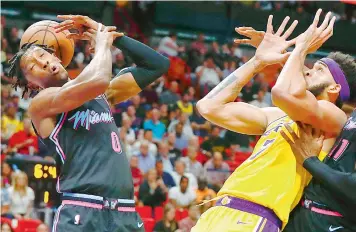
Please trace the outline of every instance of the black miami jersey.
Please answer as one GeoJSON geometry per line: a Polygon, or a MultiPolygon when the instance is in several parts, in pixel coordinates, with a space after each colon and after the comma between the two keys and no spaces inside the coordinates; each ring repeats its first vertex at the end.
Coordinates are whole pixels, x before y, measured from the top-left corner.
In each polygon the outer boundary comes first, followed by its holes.
{"type": "Polygon", "coordinates": [[[43,140],[46,145],[54,144],[61,164],[61,171],[57,183],[57,191],[61,193],[64,192],[81,193],[108,197],[112,198],[133,199],[133,185],[131,173],[128,161],[119,139],[118,130],[106,99],[105,95],[101,95],[96,98],[69,112],[63,113],[57,116],[57,123],[54,130],[49,137],[43,140]]]}

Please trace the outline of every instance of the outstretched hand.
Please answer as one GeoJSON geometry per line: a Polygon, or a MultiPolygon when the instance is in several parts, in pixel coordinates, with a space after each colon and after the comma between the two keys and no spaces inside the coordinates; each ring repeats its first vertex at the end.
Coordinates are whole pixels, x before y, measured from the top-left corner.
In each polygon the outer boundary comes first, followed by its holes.
{"type": "Polygon", "coordinates": [[[296,47],[298,47],[303,50],[306,54],[315,52],[315,51],[321,47],[323,43],[327,41],[333,34],[333,28],[336,18],[335,16],[331,18],[331,12],[327,12],[329,13],[325,16],[323,23],[318,27],[319,19],[322,12],[322,11],[323,10],[319,9],[316,14],[312,24],[309,27],[306,31],[296,38],[296,47]]]}
{"type": "Polygon", "coordinates": [[[283,138],[287,141],[291,148],[296,158],[297,162],[303,165],[304,161],[308,158],[318,156],[321,151],[323,144],[324,139],[324,135],[321,130],[313,128],[309,125],[301,123],[302,122],[297,122],[299,130],[299,136],[295,133],[291,127],[287,124],[284,125],[291,137],[291,138],[282,130],[280,132],[283,138]]]}
{"type": "Polygon", "coordinates": [[[251,28],[235,29],[239,33],[244,34],[250,38],[250,40],[244,40],[243,42],[257,47],[255,56],[256,60],[263,64],[265,66],[278,63],[282,63],[286,61],[290,54],[291,53],[286,52],[287,48],[295,44],[295,39],[287,40],[294,30],[298,23],[296,19],[286,31],[285,29],[287,24],[290,18],[286,17],[278,29],[276,33],[273,32],[273,26],[272,24],[273,16],[269,15],[266,31],[263,36],[263,32],[258,32],[251,28]],[[263,38],[261,42],[259,41],[263,38]]]}

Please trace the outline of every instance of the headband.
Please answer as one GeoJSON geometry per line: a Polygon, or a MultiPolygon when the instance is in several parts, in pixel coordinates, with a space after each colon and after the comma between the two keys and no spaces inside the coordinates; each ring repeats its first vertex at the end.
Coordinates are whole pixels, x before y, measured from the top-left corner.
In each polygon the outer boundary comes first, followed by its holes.
{"type": "Polygon", "coordinates": [[[346,101],[350,99],[350,88],[347,81],[345,76],[339,65],[333,59],[327,58],[323,58],[319,61],[321,61],[327,65],[329,70],[331,73],[336,83],[340,85],[341,86],[340,97],[342,101],[346,101]]]}

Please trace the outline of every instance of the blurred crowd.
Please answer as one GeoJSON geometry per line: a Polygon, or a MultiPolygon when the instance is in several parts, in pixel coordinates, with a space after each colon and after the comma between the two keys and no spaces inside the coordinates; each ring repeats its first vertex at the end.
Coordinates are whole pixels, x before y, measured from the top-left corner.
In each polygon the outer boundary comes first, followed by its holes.
{"type": "MultiPolygon", "coordinates": [[[[200,115],[195,106],[197,101],[204,96],[221,81],[249,59],[237,44],[220,44],[216,41],[207,43],[202,32],[195,41],[179,43],[176,34],[172,33],[160,40],[158,44],[149,44],[162,54],[170,58],[171,66],[168,73],[134,97],[117,105],[112,105],[112,113],[118,128],[121,140],[129,160],[135,189],[135,199],[138,207],[163,207],[163,219],[156,222],[154,231],[190,231],[201,214],[214,205],[215,196],[232,171],[248,157],[252,150],[257,138],[236,133],[211,124],[200,115]],[[176,219],[177,212],[187,212],[187,216],[178,221],[176,219]],[[204,201],[208,203],[201,206],[194,206],[204,201]]],[[[1,74],[1,158],[2,163],[1,176],[1,215],[10,218],[31,218],[34,206],[35,193],[28,185],[28,178],[25,173],[11,166],[5,161],[7,157],[38,156],[51,161],[56,154],[54,150],[43,146],[34,132],[27,114],[30,98],[19,89],[15,91],[11,86],[13,80],[6,76],[9,66],[8,61],[17,51],[23,30],[15,27],[6,29],[2,19],[1,74]]],[[[264,74],[259,74],[245,86],[236,101],[244,101],[259,107],[267,107],[272,105],[270,90],[275,82],[265,80],[264,74]]],[[[77,41],[74,56],[68,70],[81,70],[93,59],[87,42],[77,41]]],[[[277,10],[282,7],[293,9],[298,12],[309,11],[312,4],[294,1],[282,2],[263,1],[250,3],[256,7],[267,10],[277,10]]],[[[134,65],[130,57],[117,48],[112,48],[113,77],[124,67],[134,65]]],[[[348,12],[340,13],[340,18],[348,18],[355,23],[355,15],[350,16],[348,12]]],[[[2,224],[2,231],[10,231],[6,224],[2,224]]],[[[37,231],[48,231],[48,227],[43,224],[44,230],[37,231]]]]}

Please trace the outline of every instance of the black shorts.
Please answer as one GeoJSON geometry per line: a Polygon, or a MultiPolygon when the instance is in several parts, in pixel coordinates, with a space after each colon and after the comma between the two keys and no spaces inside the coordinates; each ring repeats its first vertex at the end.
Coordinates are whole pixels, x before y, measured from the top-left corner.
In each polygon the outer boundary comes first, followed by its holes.
{"type": "Polygon", "coordinates": [[[283,232],[356,232],[356,225],[351,228],[349,224],[345,224],[346,222],[344,218],[339,216],[332,216],[315,212],[305,208],[299,204],[292,212],[289,217],[289,221],[283,232]]]}
{"type": "Polygon", "coordinates": [[[83,198],[84,195],[86,197],[90,195],[78,194],[73,195],[80,195],[80,197],[64,196],[61,205],[58,209],[53,222],[53,228],[52,232],[101,232],[105,231],[110,232],[145,232],[143,222],[138,214],[135,210],[134,203],[130,202],[134,200],[113,199],[107,200],[102,200],[83,198]]]}

